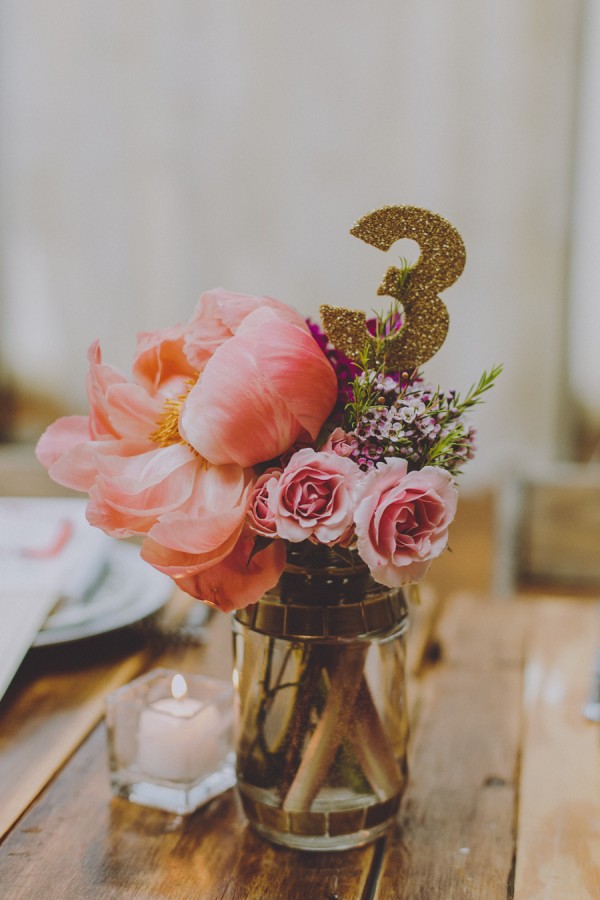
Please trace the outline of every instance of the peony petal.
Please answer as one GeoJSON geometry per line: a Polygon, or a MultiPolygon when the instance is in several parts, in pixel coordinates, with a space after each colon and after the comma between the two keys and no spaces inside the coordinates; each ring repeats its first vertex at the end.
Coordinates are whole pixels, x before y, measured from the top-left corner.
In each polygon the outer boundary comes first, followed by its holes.
{"type": "Polygon", "coordinates": [[[249,473],[236,466],[199,467],[189,499],[171,512],[161,516],[159,521],[153,528],[149,536],[159,544],[172,549],[188,553],[202,554],[211,552],[225,542],[234,530],[238,530],[245,517],[252,481],[249,473]]]}
{"type": "MultiPolygon", "coordinates": [[[[267,331],[246,327],[217,350],[183,404],[180,420],[180,433],[205,459],[214,464],[233,462],[246,467],[274,458],[289,448],[305,429],[315,438],[333,406],[337,395],[336,379],[331,366],[310,335],[273,314],[267,331]]],[[[269,311],[259,310],[262,322],[264,313],[269,311]]]]}
{"type": "Polygon", "coordinates": [[[142,446],[138,443],[125,441],[121,441],[116,440],[90,441],[82,442],[59,458],[49,468],[49,475],[58,483],[78,491],[88,491],[97,478],[98,472],[98,460],[102,458],[121,458],[138,455],[146,449],[146,443],[142,446]]]}
{"type": "Polygon", "coordinates": [[[248,315],[261,308],[267,308],[275,311],[279,317],[303,329],[308,330],[306,323],[295,310],[274,299],[240,294],[219,288],[204,293],[200,298],[195,312],[187,327],[185,339],[185,351],[188,358],[199,370],[203,369],[208,361],[220,346],[235,334],[248,315]]]}
{"type": "MultiPolygon", "coordinates": [[[[188,448],[182,445],[173,445],[128,457],[97,453],[95,457],[96,476],[90,492],[90,502],[87,513],[89,521],[111,534],[146,534],[161,516],[181,507],[189,498],[200,462],[188,448]]],[[[92,448],[97,449],[99,445],[95,444],[92,448]]]]}
{"type": "Polygon", "coordinates": [[[109,388],[118,384],[127,384],[127,379],[120,372],[111,366],[102,363],[101,352],[99,342],[95,341],[90,346],[88,353],[89,369],[86,381],[87,392],[90,409],[90,433],[92,438],[100,439],[120,436],[119,432],[114,428],[110,420],[110,414],[107,396],[109,388]]]}
{"type": "Polygon", "coordinates": [[[130,479],[106,478],[99,476],[95,483],[104,501],[118,511],[124,513],[130,512],[135,515],[143,515],[154,519],[174,509],[178,509],[188,499],[194,475],[195,462],[191,461],[187,465],[178,468],[162,479],[154,483],[135,482],[130,479]]]}
{"type": "Polygon", "coordinates": [[[206,552],[198,553],[191,553],[170,548],[158,543],[150,537],[145,540],[142,546],[141,556],[157,569],[174,578],[194,575],[206,568],[211,568],[232,552],[242,531],[243,519],[236,528],[228,534],[225,540],[218,544],[212,541],[210,547],[206,552]]]}
{"type": "Polygon", "coordinates": [[[85,416],[68,416],[57,420],[45,430],[38,441],[35,452],[38,460],[46,469],[52,466],[58,459],[78,445],[90,440],[89,418],[85,416]]]}
{"type": "Polygon", "coordinates": [[[261,309],[249,316],[239,329],[238,334],[251,336],[261,350],[259,356],[261,372],[274,390],[286,404],[313,441],[318,437],[320,430],[337,401],[337,382],[334,370],[309,331],[299,330],[289,323],[281,321],[269,309],[261,309]]]}
{"type": "Polygon", "coordinates": [[[251,470],[245,470],[238,466],[232,465],[202,467],[199,471],[192,495],[185,511],[187,515],[198,519],[208,512],[217,512],[237,506],[246,504],[247,489],[253,479],[253,474],[251,470]]]}
{"type": "Polygon", "coordinates": [[[265,592],[275,586],[284,568],[286,555],[284,541],[276,540],[249,560],[254,543],[254,536],[248,531],[244,531],[232,552],[218,564],[194,574],[176,577],[176,582],[179,587],[196,598],[209,603],[226,612],[241,608],[258,601],[265,592]]]}
{"type": "Polygon", "coordinates": [[[212,554],[227,543],[230,537],[243,523],[245,516],[245,506],[229,510],[225,510],[211,515],[207,514],[200,519],[186,519],[178,515],[167,521],[160,520],[150,531],[149,536],[159,544],[179,552],[202,556],[206,554],[212,554]]]}
{"type": "Polygon", "coordinates": [[[213,465],[236,463],[244,468],[275,457],[289,447],[300,433],[300,425],[285,404],[264,384],[258,364],[252,357],[230,357],[230,350],[235,338],[220,349],[210,361],[199,381],[189,394],[183,406],[179,426],[182,437],[213,465]]]}
{"type": "Polygon", "coordinates": [[[115,385],[107,390],[107,415],[116,432],[126,439],[150,442],[150,435],[157,430],[158,424],[164,408],[164,399],[161,395],[152,398],[142,386],[129,383],[115,385]]]}
{"type": "Polygon", "coordinates": [[[91,525],[99,528],[111,537],[122,538],[146,534],[156,520],[156,516],[146,515],[144,510],[136,514],[130,510],[122,511],[106,502],[102,491],[94,484],[90,489],[89,494],[90,498],[86,510],[86,518],[91,525]]]}
{"type": "Polygon", "coordinates": [[[178,325],[155,331],[139,333],[132,370],[136,381],[152,395],[160,391],[162,395],[176,396],[183,392],[185,384],[188,380],[197,377],[198,369],[189,362],[184,350],[186,326],[178,325]]]}
{"type": "MultiPolygon", "coordinates": [[[[124,491],[134,493],[158,484],[182,467],[192,465],[194,473],[201,465],[201,461],[185,444],[175,444],[164,447],[149,445],[153,448],[148,450],[148,445],[143,446],[143,453],[140,444],[132,445],[137,448],[137,453],[127,455],[123,453],[98,453],[97,466],[99,476],[111,481],[124,491]]],[[[119,450],[125,447],[127,442],[111,442],[119,450]]],[[[95,445],[99,451],[103,442],[95,445]]]]}

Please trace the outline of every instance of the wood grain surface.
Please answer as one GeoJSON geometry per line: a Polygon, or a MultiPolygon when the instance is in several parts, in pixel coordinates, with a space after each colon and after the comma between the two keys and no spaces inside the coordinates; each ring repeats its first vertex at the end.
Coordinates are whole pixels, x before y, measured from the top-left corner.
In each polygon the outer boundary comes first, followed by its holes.
{"type": "Polygon", "coordinates": [[[116,646],[106,647],[100,663],[95,654],[82,657],[81,647],[73,648],[73,652],[59,654],[42,650],[30,654],[0,705],[0,837],[8,830],[103,716],[105,695],[136,676],[147,664],[147,655],[138,639],[124,643],[120,637],[116,646]]]}
{"type": "Polygon", "coordinates": [[[525,680],[521,783],[517,826],[519,839],[516,866],[515,900],[581,900],[600,897],[600,726],[584,719],[581,710],[588,690],[592,661],[600,643],[600,619],[597,605],[573,600],[564,604],[546,600],[534,604],[525,680]]]}
{"type": "MultiPolygon", "coordinates": [[[[165,642],[159,635],[174,630],[185,618],[194,601],[180,592],[176,593],[158,618],[157,624],[164,630],[149,640],[148,634],[132,629],[101,635],[84,641],[40,648],[29,653],[5,696],[0,702],[0,838],[9,829],[104,715],[104,699],[107,694],[149,668],[164,648],[165,642]]],[[[224,645],[218,655],[219,671],[227,677],[231,658],[228,641],[221,636],[218,642],[224,645]]],[[[211,666],[211,650],[206,653],[206,665],[211,666]]],[[[220,626],[227,628],[227,619],[220,626]]]]}
{"type": "Polygon", "coordinates": [[[506,898],[511,872],[514,848],[512,831],[519,754],[520,716],[524,646],[523,609],[515,605],[487,605],[472,596],[455,596],[438,632],[442,656],[438,667],[424,676],[409,761],[411,779],[401,810],[397,833],[385,857],[377,900],[426,897],[430,900],[451,900],[456,897],[506,898]]]}
{"type": "MultiPolygon", "coordinates": [[[[424,654],[411,648],[411,699],[413,730],[410,755],[411,777],[394,832],[370,847],[336,854],[300,853],[270,846],[248,829],[233,789],[188,818],[139,807],[111,796],[106,762],[104,725],[100,724],[72,756],[3,841],[0,851],[0,896],[16,900],[87,900],[178,898],[190,900],[428,900],[518,898],[580,900],[599,897],[600,751],[598,729],[582,719],[581,710],[598,635],[598,604],[557,599],[492,603],[480,595],[461,593],[441,606],[434,595],[426,601],[413,631],[414,645],[428,650],[424,654]]],[[[226,676],[231,666],[228,616],[214,616],[206,648],[171,647],[154,663],[226,676]]]]}

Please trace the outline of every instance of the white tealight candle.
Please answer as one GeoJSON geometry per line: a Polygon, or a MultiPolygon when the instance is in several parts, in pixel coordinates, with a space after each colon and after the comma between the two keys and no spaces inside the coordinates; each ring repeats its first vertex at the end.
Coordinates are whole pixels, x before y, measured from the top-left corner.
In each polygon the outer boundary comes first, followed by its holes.
{"type": "Polygon", "coordinates": [[[140,771],[148,777],[172,781],[192,783],[216,770],[221,762],[222,750],[220,738],[223,728],[217,709],[187,695],[187,685],[182,675],[175,675],[171,685],[172,696],[155,701],[141,711],[138,730],[138,749],[137,760],[140,771]]]}

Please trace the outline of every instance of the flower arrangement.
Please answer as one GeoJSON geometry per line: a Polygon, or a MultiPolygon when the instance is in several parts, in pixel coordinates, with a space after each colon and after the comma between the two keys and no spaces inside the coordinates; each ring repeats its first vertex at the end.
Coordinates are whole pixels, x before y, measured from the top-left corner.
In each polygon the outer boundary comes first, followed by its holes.
{"type": "Polygon", "coordinates": [[[37,457],[59,484],[88,493],[87,519],[113,537],[142,536],[142,557],[192,595],[227,611],[246,607],[275,585],[286,564],[286,545],[326,545],[342,557],[353,546],[378,582],[392,588],[422,579],[432,560],[444,550],[457,502],[455,478],[474,452],[474,432],[467,415],[492,385],[502,367],[492,368],[464,397],[424,384],[421,366],[442,344],[448,328],[447,310],[437,295],[461,274],[466,254],[459,233],[441,217],[415,207],[385,207],[360,219],[350,233],[383,250],[402,237],[417,239],[423,252],[416,265],[389,269],[378,292],[394,298],[389,311],[368,321],[361,312],[322,306],[325,332],[278,300],[215,290],[203,294],[189,323],[138,335],[131,380],[103,362],[98,342],[90,346],[87,385],[89,416],[66,416],[50,426],[38,441],[37,457]]]}
{"type": "Polygon", "coordinates": [[[193,596],[226,611],[233,610],[239,698],[238,783],[247,815],[265,835],[293,847],[348,847],[374,838],[393,818],[406,778],[406,723],[402,638],[407,619],[398,587],[419,581],[446,547],[457,504],[456,478],[475,451],[475,432],[467,417],[499,376],[499,365],[484,374],[464,396],[425,383],[421,365],[441,346],[448,328],[448,313],[436,294],[459,277],[465,258],[461,237],[445,219],[414,207],[387,207],[360,219],[351,233],[384,250],[402,236],[417,239],[423,252],[416,265],[389,269],[378,292],[393,297],[389,310],[370,319],[358,311],[322,306],[323,329],[277,300],[214,290],[202,295],[189,323],[139,335],[130,379],[103,362],[97,342],[90,347],[87,386],[90,415],[64,417],[49,427],[39,440],[36,455],[57,482],[88,493],[87,520],[114,537],[142,536],[142,557],[193,596]],[[262,617],[255,630],[253,613],[262,617]]]}
{"type": "MultiPolygon", "coordinates": [[[[462,398],[454,391],[446,393],[423,383],[421,372],[387,372],[383,363],[374,368],[366,358],[357,364],[333,348],[318,326],[305,322],[294,310],[275,300],[218,290],[203,294],[189,323],[138,336],[131,381],[103,361],[97,342],[90,347],[87,386],[90,415],[64,417],[49,427],[38,442],[37,456],[58,483],[89,493],[87,519],[113,537],[143,536],[142,557],[192,595],[228,611],[252,603],[276,583],[285,565],[286,545],[304,542],[327,545],[342,555],[353,543],[377,582],[393,587],[422,579],[432,560],[444,550],[458,499],[454,478],[474,452],[474,433],[466,415],[490,387],[499,371],[496,367],[462,398]]],[[[397,300],[388,315],[371,321],[371,331],[389,336],[402,322],[397,300]]]]}

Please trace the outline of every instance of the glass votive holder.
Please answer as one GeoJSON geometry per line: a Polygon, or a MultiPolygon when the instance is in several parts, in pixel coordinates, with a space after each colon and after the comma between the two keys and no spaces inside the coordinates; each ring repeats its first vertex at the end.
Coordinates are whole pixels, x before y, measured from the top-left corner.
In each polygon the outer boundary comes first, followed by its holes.
{"type": "Polygon", "coordinates": [[[133,802],[181,814],[190,813],[235,784],[235,757],[232,740],[233,720],[233,689],[229,682],[193,674],[181,675],[166,669],[156,669],[106,696],[106,711],[109,761],[112,792],[133,802]]]}

